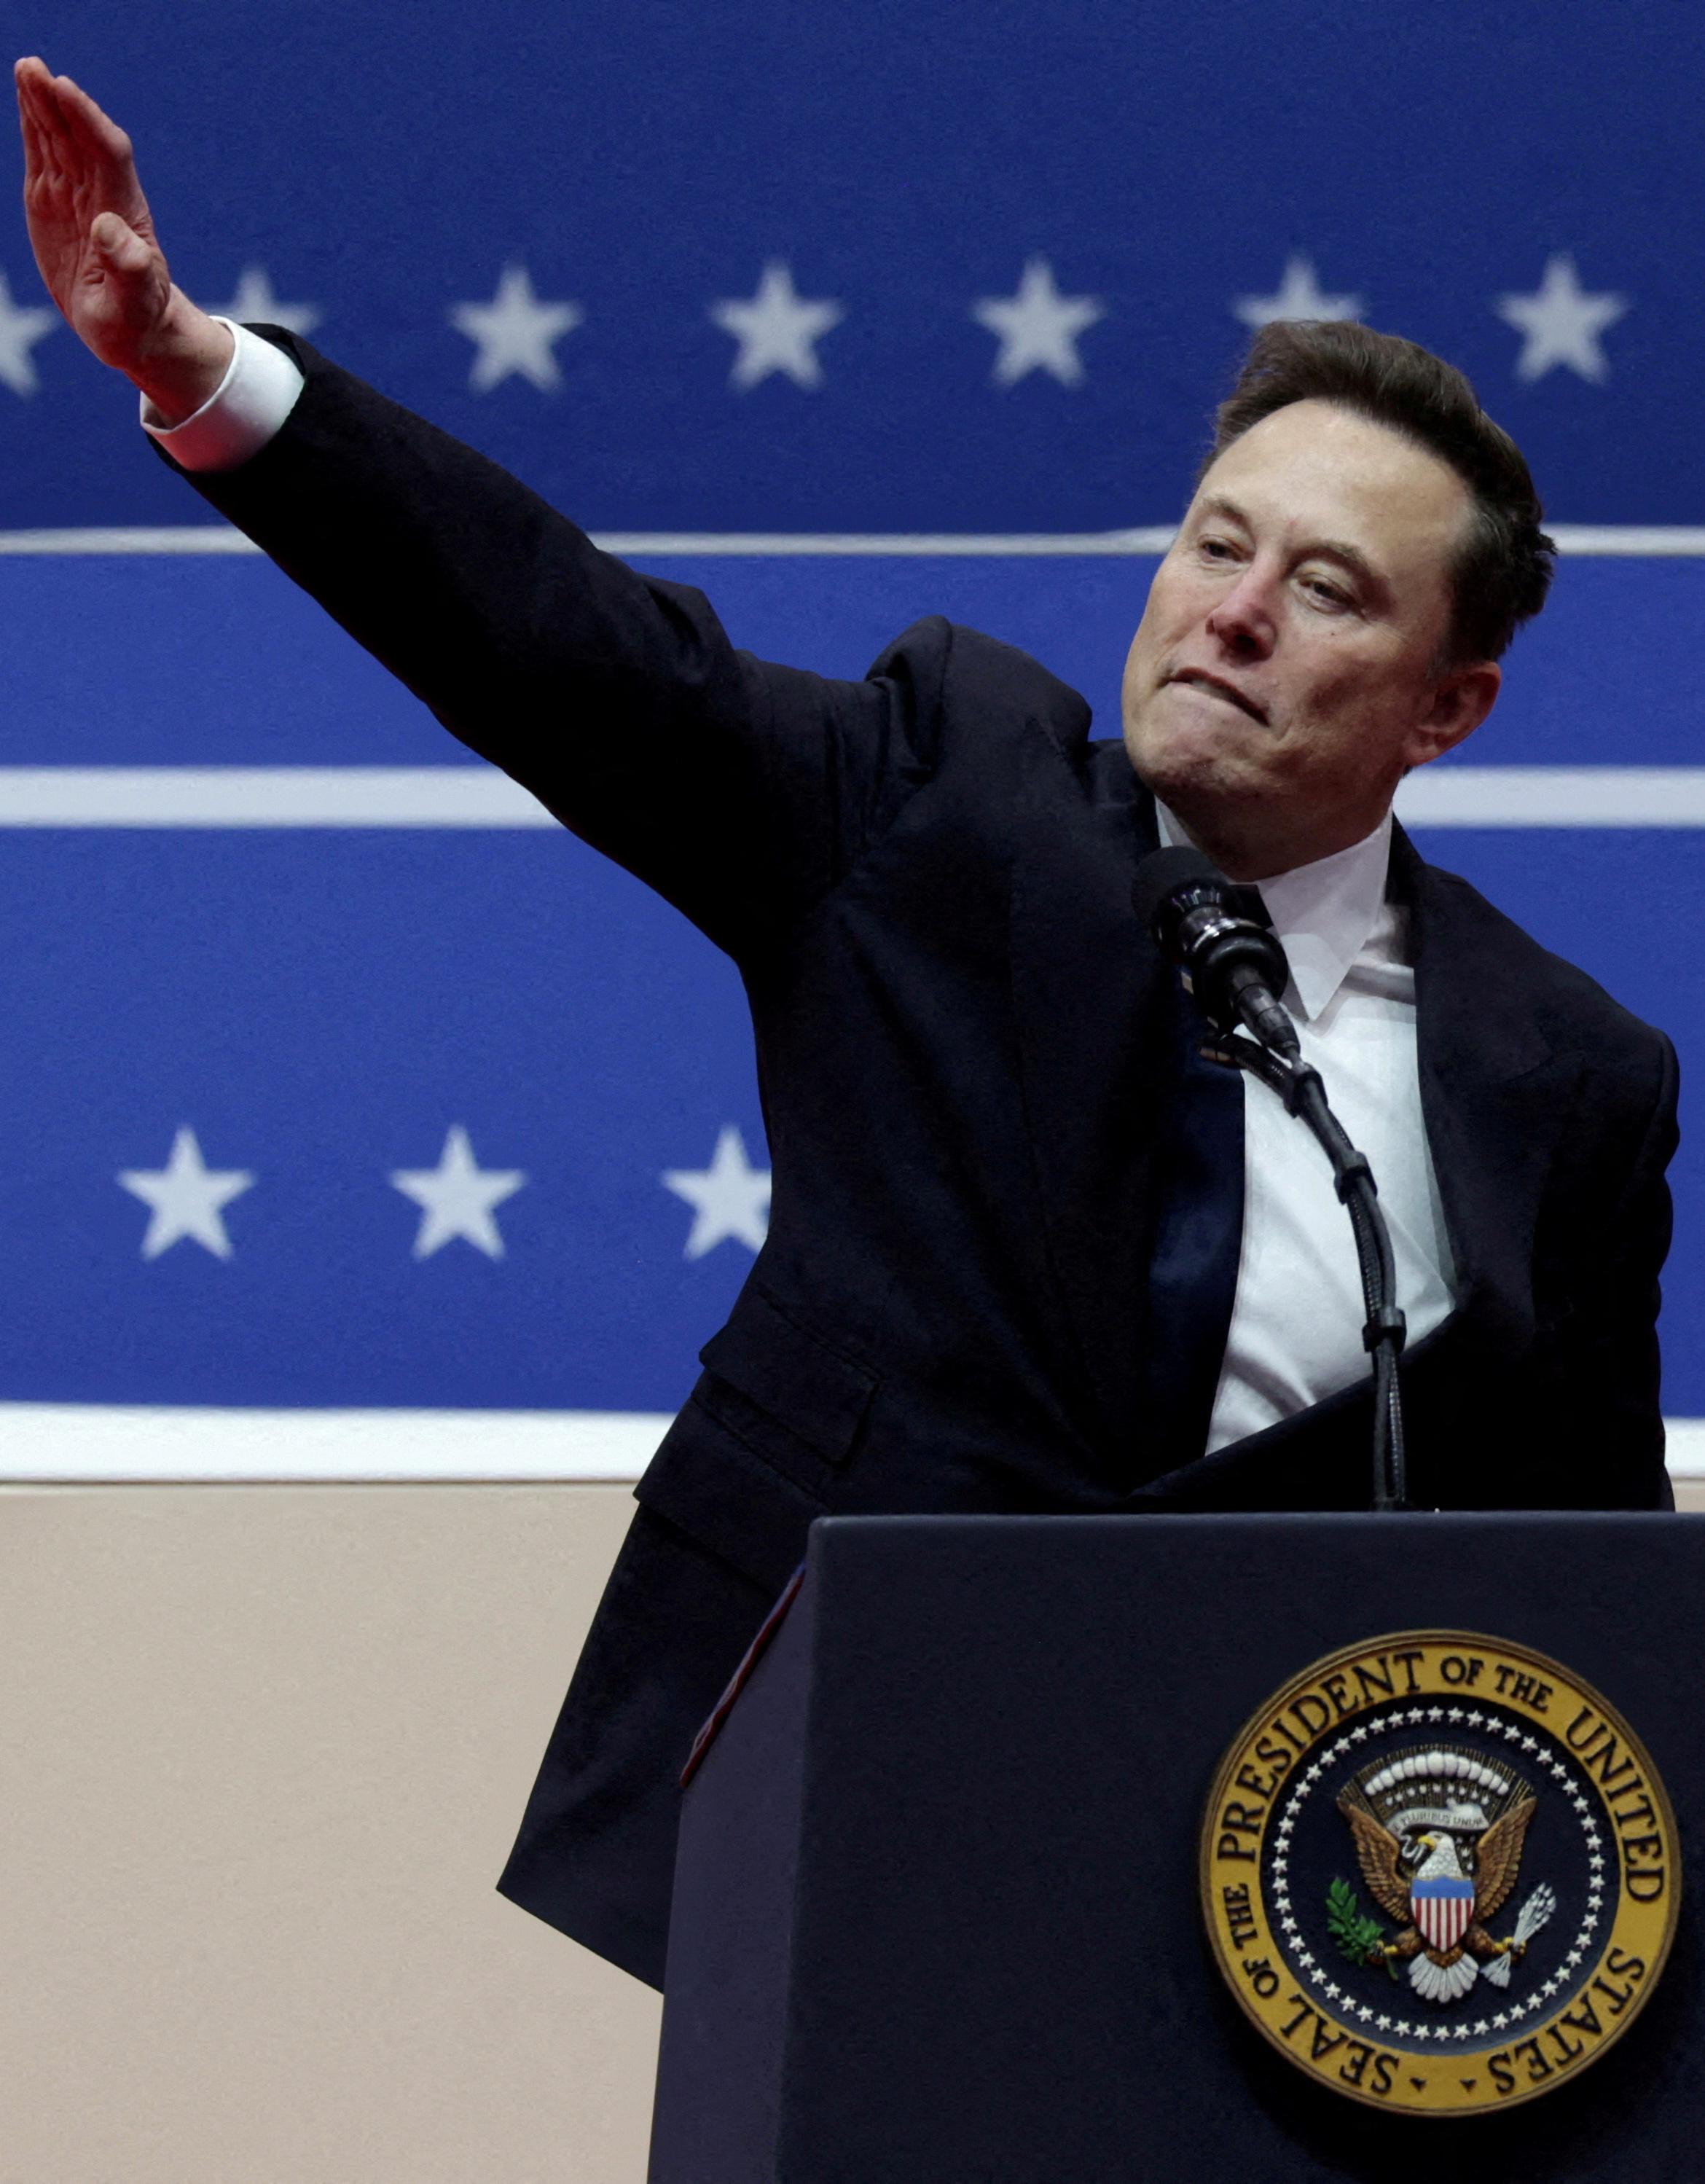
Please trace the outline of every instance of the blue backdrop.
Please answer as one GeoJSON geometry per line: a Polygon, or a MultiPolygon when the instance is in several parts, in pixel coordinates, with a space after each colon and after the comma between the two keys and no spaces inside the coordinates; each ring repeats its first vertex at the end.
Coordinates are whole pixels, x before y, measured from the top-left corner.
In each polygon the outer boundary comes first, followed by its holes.
{"type": "MultiPolygon", "coordinates": [[[[1412,0],[1405,7],[1322,8],[1293,1],[1000,6],[989,0],[488,0],[482,8],[359,0],[181,0],[164,15],[114,0],[7,0],[10,42],[80,79],[130,129],[178,279],[210,309],[234,299],[248,268],[341,359],[508,462],[595,526],[713,530],[1067,531],[1169,521],[1255,302],[1308,293],[1448,354],[1526,447],[1553,515],[1574,521],[1692,522],[1705,511],[1705,437],[1695,427],[1705,199],[1697,12],[1669,0],[1630,13],[1611,0],[1412,0]],[[786,266],[792,296],[842,315],[814,340],[800,315],[793,366],[735,386],[736,365],[763,360],[711,314],[757,298],[768,265],[786,266]],[[512,266],[540,304],[582,315],[570,332],[532,315],[532,376],[505,362],[452,321],[459,309],[494,303],[512,266]],[[1075,311],[1039,309],[1028,320],[1052,367],[972,316],[978,305],[1017,298],[1033,261],[1075,311]],[[1291,260],[1312,267],[1315,289],[1284,290],[1291,260]],[[1537,334],[1502,315],[1539,305],[1537,334]]],[[[20,349],[34,391],[0,381],[0,448],[12,525],[182,521],[170,478],[140,457],[106,376],[59,330],[20,349]]],[[[0,248],[14,304],[43,304],[20,221],[0,248]]]]}
{"type": "MultiPolygon", "coordinates": [[[[287,320],[605,531],[1056,533],[1167,522],[1181,506],[1212,404],[1262,315],[1350,313],[1429,343],[1463,365],[1527,449],[1556,520],[1646,525],[1705,521],[1693,342],[1705,232],[1695,27],[1682,10],[1586,4],[1335,12],[1234,0],[1212,11],[918,5],[539,6],[180,5],[166,20],[101,0],[7,6],[11,44],[81,78],[131,131],[177,276],[204,304],[287,320]]],[[[560,832],[0,829],[8,974],[0,994],[8,1342],[0,1396],[109,1401],[670,1407],[750,1262],[765,1158],[738,986],[727,966],[665,908],[560,832]]],[[[261,562],[240,557],[0,556],[0,767],[460,765],[423,712],[261,562]]],[[[913,615],[939,609],[1025,645],[1087,692],[1112,733],[1118,666],[1152,564],[1133,557],[659,557],[650,566],[705,585],[738,640],[772,656],[854,673],[913,615]]],[[[1571,559],[1545,620],[1519,643],[1478,762],[1691,766],[1705,749],[1697,657],[1705,569],[1697,560],[1571,559]]],[[[1652,907],[1696,930],[1705,884],[1700,833],[1607,828],[1424,835],[1423,844],[1677,1038],[1690,1084],[1702,1060],[1698,980],[1649,949],[1652,907]]],[[[131,400],[47,315],[19,219],[0,242],[0,442],[6,528],[187,524],[205,512],[141,443],[131,400]]],[[[1691,1138],[1674,1170],[1682,1217],[1669,1292],[1667,1407],[1705,1414],[1705,1232],[1691,1138]]]]}
{"type": "MultiPolygon", "coordinates": [[[[12,942],[0,1011],[0,1104],[11,1131],[0,1187],[10,1301],[7,1395],[117,1401],[670,1407],[749,1266],[757,1189],[716,1195],[711,1231],[665,1176],[706,1176],[730,1128],[755,1173],[765,1162],[741,994],[730,967],[671,911],[561,831],[0,829],[0,905],[12,942]],[[460,1233],[417,1258],[426,1209],[391,1178],[438,1170],[446,1133],[460,1126],[482,1174],[527,1179],[488,1209],[502,1256],[460,1233]],[[176,1133],[189,1128],[207,1171],[253,1178],[218,1212],[226,1256],[190,1232],[144,1258],[153,1212],[120,1175],[164,1175],[176,1133]]],[[[258,558],[0,557],[0,607],[19,640],[0,651],[4,763],[85,767],[469,764],[414,700],[258,558]]],[[[658,571],[704,586],[739,642],[832,671],[857,673],[892,631],[930,608],[1015,637],[1087,691],[1112,733],[1120,663],[1153,563],[1129,558],[653,558],[658,571]]],[[[1705,616],[1705,561],[1568,560],[1552,608],[1513,650],[1506,691],[1474,755],[1509,764],[1684,765],[1700,744],[1697,633],[1705,616]]],[[[1690,1095],[1705,1072],[1705,970],[1649,943],[1655,917],[1697,932],[1705,890],[1705,832],[1664,827],[1423,831],[1420,842],[1678,1039],[1690,1095]]],[[[1682,1216],[1667,1312],[1669,1408],[1705,1413],[1705,1240],[1698,1145],[1690,1137],[1674,1171],[1682,1216]]]]}

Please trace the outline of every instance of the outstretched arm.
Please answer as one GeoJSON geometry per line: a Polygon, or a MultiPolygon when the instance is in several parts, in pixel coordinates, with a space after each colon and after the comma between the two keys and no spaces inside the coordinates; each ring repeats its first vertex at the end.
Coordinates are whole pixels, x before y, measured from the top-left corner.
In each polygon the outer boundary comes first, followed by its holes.
{"type": "MultiPolygon", "coordinates": [[[[901,644],[890,667],[861,682],[828,681],[738,654],[700,593],[627,568],[506,473],[281,332],[270,331],[304,378],[300,398],[276,436],[234,470],[196,471],[190,481],[427,705],[455,735],[521,781],[574,830],[659,889],[722,944],[742,957],[782,939],[791,922],[838,881],[928,768],[922,752],[948,637],[944,625],[901,644]]],[[[220,389],[233,354],[230,328],[198,309],[171,281],[125,135],[79,86],[31,58],[17,65],[31,237],[45,281],[67,319],[96,355],[133,380],[169,426],[192,416],[220,389]]]]}
{"type": "Polygon", "coordinates": [[[228,327],[202,311],[174,284],[137,176],[131,140],[70,78],[52,75],[40,58],[20,59],[14,70],[25,160],[24,199],[31,245],[45,284],[67,320],[97,358],[128,376],[169,424],[176,424],[201,407],[217,389],[231,359],[232,339],[228,327]]]}

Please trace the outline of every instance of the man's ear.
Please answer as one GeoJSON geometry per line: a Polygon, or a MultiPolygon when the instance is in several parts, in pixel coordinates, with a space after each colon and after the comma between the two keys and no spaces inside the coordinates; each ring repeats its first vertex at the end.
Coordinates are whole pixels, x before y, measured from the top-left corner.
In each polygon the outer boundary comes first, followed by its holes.
{"type": "Polygon", "coordinates": [[[1450,671],[1435,686],[1430,709],[1411,729],[1405,756],[1410,768],[1429,762],[1463,743],[1490,713],[1502,686],[1502,669],[1496,661],[1485,660],[1450,671]]]}

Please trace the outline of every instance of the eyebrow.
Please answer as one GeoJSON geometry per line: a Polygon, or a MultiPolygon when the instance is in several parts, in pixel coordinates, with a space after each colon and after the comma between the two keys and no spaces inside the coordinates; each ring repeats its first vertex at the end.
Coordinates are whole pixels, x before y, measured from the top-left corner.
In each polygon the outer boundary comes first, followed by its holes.
{"type": "MultiPolygon", "coordinates": [[[[1308,553],[1323,554],[1341,562],[1382,595],[1390,596],[1389,581],[1362,550],[1347,542],[1318,538],[1309,546],[1308,553]]],[[[1225,515],[1249,528],[1249,516],[1235,502],[1223,495],[1213,495],[1201,504],[1199,513],[1225,515]]]]}

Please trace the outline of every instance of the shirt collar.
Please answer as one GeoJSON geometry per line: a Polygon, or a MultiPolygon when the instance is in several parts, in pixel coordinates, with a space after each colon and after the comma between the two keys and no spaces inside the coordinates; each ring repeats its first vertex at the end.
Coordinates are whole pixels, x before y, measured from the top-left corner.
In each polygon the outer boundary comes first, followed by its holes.
{"type": "MultiPolygon", "coordinates": [[[[1333,1000],[1349,970],[1368,944],[1385,901],[1393,820],[1389,810],[1371,833],[1340,852],[1261,882],[1258,889],[1290,965],[1291,989],[1306,1020],[1315,1020],[1333,1000]]],[[[1162,844],[1169,847],[1189,844],[1190,838],[1174,815],[1157,798],[1156,808],[1162,844]]]]}

